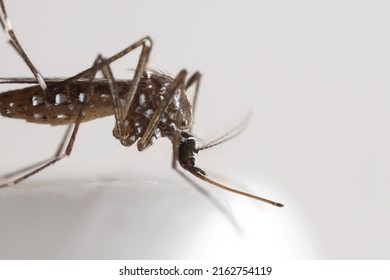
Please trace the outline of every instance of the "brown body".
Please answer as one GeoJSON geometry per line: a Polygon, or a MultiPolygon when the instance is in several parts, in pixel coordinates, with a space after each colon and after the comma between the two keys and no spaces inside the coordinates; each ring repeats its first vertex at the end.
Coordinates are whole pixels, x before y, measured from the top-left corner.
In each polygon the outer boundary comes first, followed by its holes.
{"type": "MultiPolygon", "coordinates": [[[[75,124],[82,102],[84,103],[82,122],[104,117],[114,115],[114,107],[107,80],[103,79],[93,80],[91,94],[86,96],[91,82],[85,78],[63,86],[60,78],[55,81],[47,82],[48,88],[47,94],[37,85],[11,91],[0,93],[0,114],[6,117],[22,119],[32,123],[58,125],[75,124]]],[[[141,79],[134,97],[126,122],[130,129],[130,141],[125,145],[130,146],[141,137],[149,124],[150,119],[166,95],[169,86],[174,78],[164,73],[156,71],[149,71],[141,79]]],[[[160,137],[170,136],[175,129],[184,130],[192,123],[192,113],[191,106],[184,92],[180,92],[170,105],[160,121],[158,128],[154,133],[153,141],[160,137]]],[[[131,80],[116,80],[115,87],[121,102],[125,95],[131,85],[131,80]]]]}
{"type": "MultiPolygon", "coordinates": [[[[195,157],[198,152],[220,144],[232,138],[242,130],[243,125],[208,144],[198,147],[198,138],[193,136],[191,132],[193,121],[193,106],[195,106],[201,75],[198,71],[187,79],[187,71],[183,68],[175,78],[160,71],[152,70],[147,70],[147,64],[153,43],[151,38],[147,36],[137,41],[119,52],[108,58],[98,55],[91,67],[71,77],[64,79],[44,79],[27,55],[16,37],[7,14],[3,0],[0,0],[0,27],[4,29],[8,37],[8,41],[28,66],[35,79],[21,78],[0,79],[0,83],[7,84],[36,84],[26,88],[0,93],[0,114],[6,117],[21,119],[38,124],[63,125],[70,125],[58,149],[52,158],[4,176],[5,179],[15,177],[16,178],[0,185],[0,189],[15,184],[26,179],[70,155],[76,138],[80,123],[112,115],[115,116],[114,136],[125,146],[132,146],[136,141],[139,152],[150,146],[157,138],[168,137],[173,145],[173,154],[172,167],[182,176],[212,200],[208,193],[177,169],[177,162],[186,170],[200,179],[228,191],[262,201],[283,208],[282,204],[225,186],[209,178],[203,170],[195,166],[196,162],[195,157]],[[137,48],[142,48],[132,80],[115,80],[109,65],[137,48]],[[185,93],[191,86],[195,87],[194,99],[191,106],[185,93]],[[104,79],[96,79],[97,72],[103,73],[104,79]]],[[[217,201],[213,201],[215,205],[221,208],[217,201]]]]}

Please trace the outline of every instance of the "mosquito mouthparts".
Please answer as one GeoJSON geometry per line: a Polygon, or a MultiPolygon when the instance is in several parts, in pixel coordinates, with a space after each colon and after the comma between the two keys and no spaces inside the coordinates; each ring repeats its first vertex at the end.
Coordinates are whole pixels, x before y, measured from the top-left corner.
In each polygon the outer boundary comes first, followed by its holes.
{"type": "MultiPolygon", "coordinates": [[[[195,157],[199,150],[196,145],[196,138],[187,132],[183,132],[178,136],[179,140],[177,141],[173,141],[174,144],[176,143],[177,147],[174,145],[174,149],[178,151],[177,159],[182,167],[198,178],[215,186],[223,189],[230,192],[244,196],[267,203],[277,207],[284,207],[284,205],[280,203],[267,199],[245,192],[229,187],[218,182],[214,180],[207,176],[206,172],[199,168],[195,166],[196,161],[195,157]]],[[[216,142],[220,143],[220,140],[216,140],[216,142]]]]}
{"type": "Polygon", "coordinates": [[[284,207],[284,205],[280,203],[261,197],[245,192],[229,187],[218,182],[213,180],[205,174],[200,173],[196,170],[187,170],[189,171],[194,175],[202,180],[207,182],[215,186],[230,192],[244,196],[272,205],[278,207],[284,207]]]}

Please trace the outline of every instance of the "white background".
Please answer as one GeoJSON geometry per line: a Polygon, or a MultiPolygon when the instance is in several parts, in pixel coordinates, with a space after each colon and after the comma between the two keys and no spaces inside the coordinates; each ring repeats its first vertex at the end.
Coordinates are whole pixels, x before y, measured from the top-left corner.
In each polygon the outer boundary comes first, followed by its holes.
{"type": "MultiPolygon", "coordinates": [[[[112,136],[113,119],[109,118],[86,124],[81,127],[72,156],[13,189],[1,189],[0,194],[0,258],[9,258],[272,258],[380,259],[390,257],[389,226],[390,111],[389,56],[390,44],[390,6],[387,1],[90,1],[14,1],[5,2],[16,33],[29,56],[44,76],[71,76],[90,66],[98,53],[109,56],[146,35],[151,35],[155,42],[149,66],[176,73],[183,68],[193,71],[200,70],[203,74],[195,127],[196,135],[208,142],[243,120],[249,111],[254,112],[249,127],[235,140],[200,154],[198,165],[238,182],[241,189],[285,203],[286,207],[279,209],[204,186],[226,207],[242,229],[239,234],[221,213],[170,168],[171,146],[168,140],[160,140],[148,151],[139,154],[135,147],[125,149],[112,136]]],[[[1,118],[0,171],[4,173],[52,155],[65,128],[52,128],[1,118]]],[[[28,69],[2,36],[4,42],[0,44],[0,77],[30,76],[28,69]]],[[[115,75],[123,78],[130,74],[126,69],[135,68],[136,54],[114,65],[115,75]]]]}

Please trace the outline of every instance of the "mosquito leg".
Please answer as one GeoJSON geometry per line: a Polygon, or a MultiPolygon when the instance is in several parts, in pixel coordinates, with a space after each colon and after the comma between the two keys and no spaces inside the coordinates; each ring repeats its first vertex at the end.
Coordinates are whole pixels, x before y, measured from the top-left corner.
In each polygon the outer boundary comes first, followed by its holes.
{"type": "MultiPolygon", "coordinates": [[[[83,117],[83,112],[84,106],[87,100],[92,93],[93,86],[93,82],[95,78],[97,73],[101,68],[101,63],[99,63],[99,61],[103,61],[103,58],[99,54],[93,65],[91,69],[92,69],[89,77],[89,82],[90,84],[87,91],[85,98],[81,100],[81,104],[77,119],[74,126],[73,131],[70,137],[69,142],[64,153],[60,156],[57,157],[61,157],[64,156],[68,156],[70,155],[73,148],[74,143],[80,124],[83,117]]],[[[113,81],[111,81],[111,86],[113,83],[113,81]]]]}
{"type": "Polygon", "coordinates": [[[69,140],[67,145],[65,151],[63,151],[65,146],[66,141],[69,137],[70,131],[71,131],[69,126],[65,136],[60,144],[60,146],[53,157],[41,165],[30,172],[12,181],[8,182],[4,184],[0,184],[0,188],[1,188],[16,184],[34,175],[64,158],[70,155],[72,151],[75,140],[81,121],[83,117],[83,112],[84,106],[89,96],[91,95],[93,87],[93,81],[97,73],[102,66],[101,61],[103,60],[100,55],[94,62],[89,78],[90,80],[90,85],[85,96],[81,101],[80,109],[69,140]]]}
{"type": "Polygon", "coordinates": [[[142,137],[137,143],[137,147],[139,151],[141,151],[146,148],[149,144],[154,132],[156,129],[163,115],[176,94],[178,94],[178,89],[182,90],[184,89],[185,79],[187,74],[187,70],[181,70],[175,79],[169,87],[167,91],[167,95],[163,101],[159,106],[156,111],[153,115],[147,128],[145,132],[142,137]]]}
{"type": "MultiPolygon", "coordinates": [[[[61,160],[67,156],[71,155],[72,150],[78,130],[79,127],[83,116],[83,112],[85,101],[85,97],[83,101],[82,101],[78,116],[68,143],[65,150],[60,155],[56,155],[48,161],[47,162],[28,173],[22,176],[21,176],[14,180],[0,185],[0,189],[1,188],[17,184],[36,174],[46,168],[61,160]]],[[[64,139],[68,136],[67,134],[64,139]]]]}
{"type": "Polygon", "coordinates": [[[123,127],[121,121],[121,115],[119,97],[118,93],[115,86],[115,80],[113,76],[113,74],[109,65],[106,59],[104,59],[100,54],[96,60],[94,65],[99,65],[101,71],[102,71],[103,75],[107,80],[109,88],[109,90],[112,96],[112,100],[114,109],[115,118],[116,124],[115,122],[114,134],[121,135],[123,135],[123,127]]]}
{"type": "MultiPolygon", "coordinates": [[[[70,145],[73,146],[74,139],[68,142],[68,147],[65,153],[63,151],[66,143],[66,139],[69,138],[69,133],[70,135],[72,124],[67,129],[67,130],[55,154],[51,159],[43,161],[11,173],[2,176],[2,179],[6,179],[17,176],[20,174],[32,169],[35,169],[30,172],[12,181],[0,185],[0,189],[1,188],[16,184],[28,178],[44,169],[49,166],[60,160],[66,156],[70,155],[68,149],[70,145]]],[[[73,130],[73,135],[75,132],[75,128],[77,133],[76,125],[73,130]]]]}
{"type": "Polygon", "coordinates": [[[71,132],[72,125],[69,125],[67,128],[67,129],[63,138],[54,156],[54,157],[58,157],[63,151],[66,143],[67,138],[68,139],[71,132]]]}
{"type": "Polygon", "coordinates": [[[114,107],[117,108],[115,113],[117,121],[116,122],[115,133],[120,133],[117,138],[125,138],[125,136],[129,134],[130,130],[130,126],[117,125],[123,123],[126,119],[130,108],[140,80],[142,75],[146,69],[153,43],[152,39],[147,36],[137,41],[121,51],[110,57],[102,60],[95,65],[65,80],[60,84],[58,85],[57,90],[77,80],[91,75],[91,73],[97,69],[107,69],[102,73],[106,72],[105,76],[108,77],[113,75],[110,75],[111,70],[107,70],[109,65],[119,59],[136,49],[140,47],[142,48],[141,52],[135,72],[129,89],[125,96],[125,101],[123,106],[119,101],[114,107]]]}
{"type": "MultiPolygon", "coordinates": [[[[68,143],[64,152],[63,151],[60,155],[56,155],[48,161],[47,162],[28,173],[22,176],[21,176],[14,180],[0,185],[0,189],[1,188],[17,184],[34,175],[57,162],[70,155],[73,147],[78,130],[80,124],[83,116],[83,110],[85,102],[85,98],[81,104],[81,105],[78,116],[68,143]]],[[[68,135],[66,135],[64,139],[65,139],[66,139],[68,135]]]]}
{"type": "Polygon", "coordinates": [[[45,82],[42,76],[32,63],[19,42],[14,32],[12,27],[11,22],[8,17],[3,0],[0,0],[0,24],[6,33],[7,33],[9,42],[22,58],[29,68],[39,84],[43,91],[46,91],[47,87],[45,82]]]}
{"type": "MultiPolygon", "coordinates": [[[[110,57],[105,59],[104,64],[108,65],[121,58],[139,47],[142,47],[142,49],[130,88],[125,97],[125,103],[124,107],[120,107],[121,109],[120,113],[122,122],[126,117],[128,112],[135,93],[138,87],[139,82],[143,73],[147,66],[147,63],[149,58],[153,43],[150,37],[144,37],[116,54],[110,57]]],[[[84,77],[89,76],[94,69],[94,66],[83,71],[78,74],[63,81],[62,84],[66,85],[70,82],[72,82],[84,77]]],[[[97,67],[101,68],[100,65],[97,67]]]]}
{"type": "MultiPolygon", "coordinates": [[[[42,165],[50,160],[51,159],[47,159],[28,166],[20,169],[0,176],[0,180],[6,180],[19,175],[35,168],[42,165]]],[[[55,157],[59,156],[62,152],[65,146],[67,140],[70,134],[72,125],[69,125],[64,136],[63,135],[62,140],[55,153],[53,157],[55,157]]]]}
{"type": "MultiPolygon", "coordinates": [[[[187,81],[185,85],[185,89],[188,90],[188,88],[195,84],[195,92],[193,96],[192,108],[193,114],[193,118],[194,120],[195,113],[195,109],[197,104],[197,100],[199,91],[201,77],[201,73],[199,72],[195,72],[187,81]]],[[[192,124],[189,131],[191,134],[192,130],[192,124]]]]}
{"type": "MultiPolygon", "coordinates": [[[[20,174],[26,173],[28,171],[38,167],[47,162],[49,160],[44,160],[42,161],[41,161],[23,168],[1,175],[0,180],[2,181],[10,179],[10,178],[18,176],[20,174]]],[[[2,186],[1,184],[0,186],[2,186]]]]}

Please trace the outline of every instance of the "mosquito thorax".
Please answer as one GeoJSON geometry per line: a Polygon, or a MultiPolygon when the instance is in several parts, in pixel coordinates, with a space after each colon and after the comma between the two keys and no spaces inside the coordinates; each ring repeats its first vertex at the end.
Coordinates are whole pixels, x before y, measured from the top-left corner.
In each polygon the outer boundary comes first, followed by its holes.
{"type": "Polygon", "coordinates": [[[118,139],[123,146],[131,146],[137,142],[144,134],[149,125],[158,122],[149,141],[146,145],[137,143],[137,147],[140,151],[152,145],[157,139],[165,137],[171,138],[175,133],[187,130],[192,126],[193,121],[193,117],[192,107],[188,99],[185,89],[178,89],[163,114],[159,115],[159,119],[153,119],[159,107],[167,98],[168,90],[175,78],[163,72],[156,70],[148,70],[141,80],[141,84],[136,92],[128,114],[125,119],[119,123],[119,127],[116,123],[113,133],[114,137],[118,139]]]}

